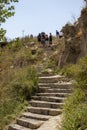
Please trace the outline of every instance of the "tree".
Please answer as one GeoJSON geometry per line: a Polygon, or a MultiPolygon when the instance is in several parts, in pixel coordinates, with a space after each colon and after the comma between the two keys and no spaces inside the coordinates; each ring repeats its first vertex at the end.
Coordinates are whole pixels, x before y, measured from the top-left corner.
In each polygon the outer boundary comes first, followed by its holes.
{"type": "Polygon", "coordinates": [[[2,40],[6,32],[6,30],[5,30],[1,27],[2,23],[5,23],[8,18],[14,15],[15,12],[14,11],[15,9],[13,4],[16,2],[20,1],[18,0],[0,0],[0,42],[2,40]]]}

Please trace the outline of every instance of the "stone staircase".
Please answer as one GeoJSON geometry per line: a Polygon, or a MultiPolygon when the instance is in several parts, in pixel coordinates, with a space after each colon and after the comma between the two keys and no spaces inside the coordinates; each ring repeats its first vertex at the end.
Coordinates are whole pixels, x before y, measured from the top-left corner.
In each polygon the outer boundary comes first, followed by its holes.
{"type": "Polygon", "coordinates": [[[50,118],[54,116],[58,115],[62,113],[62,109],[64,104],[64,101],[71,92],[72,90],[72,83],[67,79],[63,76],[57,75],[40,75],[39,80],[39,92],[34,96],[32,96],[32,100],[28,103],[32,105],[30,106],[28,106],[26,112],[23,113],[20,118],[17,119],[15,124],[11,124],[8,129],[9,130],[32,130],[37,129],[46,121],[50,118]]]}

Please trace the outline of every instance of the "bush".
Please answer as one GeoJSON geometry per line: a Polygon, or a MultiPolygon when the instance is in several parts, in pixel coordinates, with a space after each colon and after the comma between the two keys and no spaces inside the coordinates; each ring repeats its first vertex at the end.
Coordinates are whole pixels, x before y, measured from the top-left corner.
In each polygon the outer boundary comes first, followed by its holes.
{"type": "Polygon", "coordinates": [[[1,80],[0,83],[1,81],[0,88],[1,88],[0,91],[0,129],[3,130],[4,130],[5,125],[9,124],[10,122],[11,121],[15,119],[16,117],[16,116],[20,115],[20,111],[22,111],[27,102],[36,91],[38,91],[38,79],[37,74],[34,68],[32,67],[27,68],[27,66],[25,69],[11,70],[11,73],[8,69],[7,74],[6,72],[1,75],[0,76],[1,80]]]}
{"type": "Polygon", "coordinates": [[[86,101],[85,99],[85,95],[83,91],[81,89],[77,89],[72,95],[73,96],[70,96],[66,102],[64,109],[64,118],[62,124],[62,130],[85,130],[87,127],[87,105],[85,101],[86,101]]]}
{"type": "Polygon", "coordinates": [[[18,38],[14,39],[16,40],[11,41],[8,45],[8,49],[9,49],[14,52],[19,50],[23,45],[20,39],[18,38]]]}
{"type": "Polygon", "coordinates": [[[20,100],[21,99],[22,100],[26,99],[27,100],[31,98],[31,95],[35,93],[38,89],[38,84],[37,86],[38,82],[38,78],[35,70],[33,69],[35,68],[28,68],[28,69],[21,72],[17,75],[16,74],[16,78],[10,83],[11,90],[10,88],[11,92],[9,92],[14,94],[11,94],[15,97],[13,98],[16,98],[20,100]]]}
{"type": "Polygon", "coordinates": [[[76,78],[78,73],[80,70],[79,66],[76,64],[72,65],[74,64],[70,64],[65,66],[63,67],[65,68],[61,69],[61,73],[70,78],[74,78],[75,79],[76,78]]]}
{"type": "Polygon", "coordinates": [[[11,122],[9,121],[15,120],[16,116],[18,116],[21,110],[22,111],[23,111],[26,104],[26,102],[20,102],[16,100],[11,100],[7,101],[3,101],[1,104],[0,102],[0,130],[5,130],[5,126],[9,124],[11,122]]]}
{"type": "Polygon", "coordinates": [[[78,85],[76,87],[82,88],[83,89],[87,89],[87,56],[85,57],[80,59],[80,60],[77,64],[71,65],[73,64],[65,66],[61,71],[61,73],[65,75],[66,76],[71,77],[76,80],[76,81],[78,85]]]}
{"type": "Polygon", "coordinates": [[[85,57],[81,59],[80,59],[79,63],[80,67],[80,72],[79,70],[78,77],[76,78],[77,84],[78,82],[78,87],[82,88],[83,89],[87,89],[87,56],[85,57]]]}
{"type": "Polygon", "coordinates": [[[64,111],[64,118],[62,124],[62,130],[86,130],[87,128],[87,99],[86,95],[87,85],[87,56],[85,57],[80,59],[80,61],[75,65],[71,65],[65,68],[64,68],[63,72],[70,77],[74,77],[72,78],[76,80],[76,85],[74,87],[75,91],[74,92],[68,99],[65,104],[64,111]]]}

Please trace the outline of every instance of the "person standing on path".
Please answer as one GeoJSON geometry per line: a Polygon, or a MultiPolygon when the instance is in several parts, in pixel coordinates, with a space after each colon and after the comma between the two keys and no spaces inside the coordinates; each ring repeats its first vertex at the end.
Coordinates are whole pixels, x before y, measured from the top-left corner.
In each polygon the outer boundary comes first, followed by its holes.
{"type": "Polygon", "coordinates": [[[47,47],[49,42],[48,40],[49,40],[47,33],[45,36],[45,43],[47,47]]]}
{"type": "Polygon", "coordinates": [[[37,37],[38,42],[41,44],[41,34],[39,33],[37,37]]]}
{"type": "Polygon", "coordinates": [[[87,6],[87,0],[83,0],[86,2],[86,8],[87,6]]]}
{"type": "Polygon", "coordinates": [[[57,29],[56,32],[56,37],[59,38],[59,33],[57,29]]]}
{"type": "Polygon", "coordinates": [[[50,32],[49,39],[49,45],[51,48],[52,44],[52,34],[50,32]]]}

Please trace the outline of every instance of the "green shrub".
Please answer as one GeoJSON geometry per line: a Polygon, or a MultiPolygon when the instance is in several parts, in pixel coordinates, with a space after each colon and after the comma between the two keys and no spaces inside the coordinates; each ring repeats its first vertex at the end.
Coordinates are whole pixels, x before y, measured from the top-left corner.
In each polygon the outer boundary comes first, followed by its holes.
{"type": "Polygon", "coordinates": [[[86,93],[87,89],[87,56],[85,57],[80,59],[80,61],[75,65],[65,66],[67,67],[63,69],[62,72],[64,72],[65,75],[71,77],[76,80],[76,85],[74,87],[75,91],[74,92],[68,99],[65,104],[64,111],[64,117],[62,122],[62,126],[61,130],[86,130],[87,128],[87,97],[86,93]]]}
{"type": "Polygon", "coordinates": [[[65,66],[63,67],[65,68],[61,69],[61,73],[70,78],[73,77],[71,78],[76,78],[78,73],[80,70],[80,69],[79,65],[75,64],[70,64],[65,66]]]}
{"type": "Polygon", "coordinates": [[[18,116],[21,110],[22,111],[23,111],[26,104],[26,102],[20,102],[16,100],[10,100],[8,101],[4,101],[1,103],[0,104],[0,130],[5,130],[5,126],[9,124],[12,120],[15,120],[16,116],[18,116]]]}
{"type": "Polygon", "coordinates": [[[8,49],[9,49],[14,52],[19,50],[23,45],[23,44],[19,38],[14,39],[16,40],[10,42],[8,45],[8,49]]]}
{"type": "Polygon", "coordinates": [[[63,124],[62,130],[85,130],[87,127],[87,104],[79,104],[78,106],[72,109],[71,110],[70,114],[69,111],[67,115],[65,115],[65,118],[63,124]]]}
{"type": "Polygon", "coordinates": [[[81,59],[80,59],[79,63],[80,67],[80,70],[76,79],[77,83],[78,83],[78,87],[82,88],[83,89],[87,89],[87,56],[85,57],[81,59]]]}
{"type": "Polygon", "coordinates": [[[16,118],[16,116],[20,115],[20,111],[22,111],[22,110],[26,104],[27,102],[36,91],[38,91],[38,79],[37,74],[34,68],[32,67],[31,67],[26,68],[28,67],[16,70],[15,69],[10,71],[9,69],[7,72],[1,74],[0,77],[1,78],[0,83],[1,81],[0,88],[0,129],[3,130],[4,130],[5,126],[10,123],[10,122],[16,118]]]}
{"type": "Polygon", "coordinates": [[[68,99],[65,104],[64,109],[64,118],[62,124],[62,129],[60,130],[85,130],[87,127],[87,105],[85,101],[86,101],[85,99],[85,95],[83,91],[81,89],[77,89],[68,99]]]}
{"type": "Polygon", "coordinates": [[[11,93],[13,93],[12,96],[13,94],[14,98],[18,98],[19,100],[22,99],[20,100],[25,99],[27,100],[31,98],[31,95],[35,93],[38,89],[38,79],[36,71],[35,72],[34,68],[28,68],[28,69],[21,72],[17,75],[16,74],[16,78],[10,83],[11,89],[11,93]]]}
{"type": "Polygon", "coordinates": [[[71,77],[76,80],[78,85],[76,86],[83,89],[87,89],[87,56],[85,57],[80,59],[80,60],[77,64],[71,65],[73,64],[65,66],[61,71],[61,73],[65,75],[66,76],[71,77]]]}

